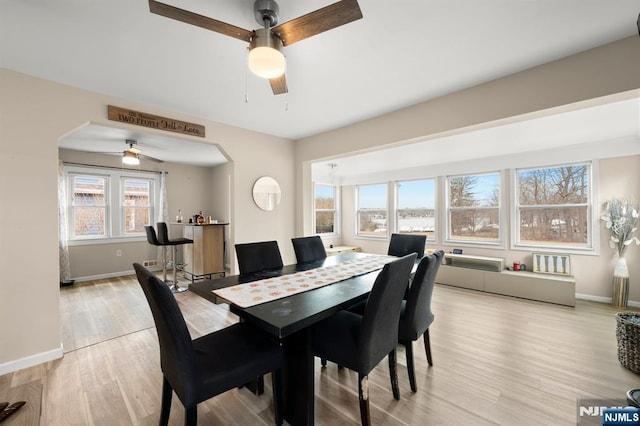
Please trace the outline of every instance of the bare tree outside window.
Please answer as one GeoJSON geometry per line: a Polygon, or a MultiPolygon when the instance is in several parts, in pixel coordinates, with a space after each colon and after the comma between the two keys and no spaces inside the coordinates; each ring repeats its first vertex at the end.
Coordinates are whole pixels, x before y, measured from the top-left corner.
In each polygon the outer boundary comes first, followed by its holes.
{"type": "Polygon", "coordinates": [[[107,205],[106,201],[107,193],[107,178],[96,176],[76,175],[71,178],[72,196],[71,202],[73,227],[71,227],[72,237],[102,237],[106,236],[106,213],[107,205]]]}
{"type": "Polygon", "coordinates": [[[499,172],[484,174],[456,176],[448,177],[448,210],[449,228],[448,239],[457,241],[496,243],[500,241],[500,177],[499,172]]]}
{"type": "Polygon", "coordinates": [[[337,209],[336,204],[336,187],[332,185],[316,184],[315,187],[315,234],[327,234],[336,233],[336,215],[337,209]]]}
{"type": "Polygon", "coordinates": [[[123,238],[140,239],[145,236],[144,226],[154,222],[154,211],[158,208],[155,194],[159,184],[158,173],[115,169],[102,167],[70,165],[65,167],[65,178],[68,185],[68,218],[69,240],[94,240],[98,244],[114,239],[123,238]]]}
{"type": "Polygon", "coordinates": [[[590,246],[590,164],[575,164],[555,167],[517,170],[518,206],[519,219],[518,228],[519,243],[527,243],[535,245],[555,246],[590,246]]]}
{"type": "Polygon", "coordinates": [[[151,207],[152,182],[149,180],[142,180],[126,178],[123,181],[123,212],[125,220],[125,225],[124,229],[125,235],[144,234],[144,226],[151,223],[151,207]]]}

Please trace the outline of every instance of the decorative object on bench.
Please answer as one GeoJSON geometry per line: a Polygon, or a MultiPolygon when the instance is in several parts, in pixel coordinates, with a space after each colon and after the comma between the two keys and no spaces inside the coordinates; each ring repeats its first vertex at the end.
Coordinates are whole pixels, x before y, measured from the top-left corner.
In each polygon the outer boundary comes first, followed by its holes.
{"type": "Polygon", "coordinates": [[[616,314],[616,334],[618,346],[617,354],[619,362],[626,368],[636,373],[640,373],[640,314],[629,312],[621,312],[616,314]]]}
{"type": "Polygon", "coordinates": [[[570,256],[552,253],[533,253],[532,257],[533,261],[532,260],[533,267],[532,271],[538,273],[543,273],[563,275],[571,275],[571,267],[570,256]]]}
{"type": "Polygon", "coordinates": [[[635,200],[625,199],[613,199],[606,203],[601,220],[605,222],[605,227],[610,231],[610,238],[609,243],[610,247],[616,250],[617,261],[613,276],[612,287],[612,305],[618,307],[626,307],[628,302],[629,273],[626,260],[624,256],[628,246],[634,242],[640,246],[640,240],[632,235],[635,231],[638,225],[640,216],[638,204],[635,200]]]}

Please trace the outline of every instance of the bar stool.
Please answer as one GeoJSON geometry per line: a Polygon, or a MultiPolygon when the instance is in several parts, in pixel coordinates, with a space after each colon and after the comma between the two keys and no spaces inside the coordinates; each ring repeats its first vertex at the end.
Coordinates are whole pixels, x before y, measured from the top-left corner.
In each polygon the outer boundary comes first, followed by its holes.
{"type": "Polygon", "coordinates": [[[149,225],[144,227],[145,229],[148,243],[155,246],[162,247],[162,251],[163,255],[162,257],[163,275],[163,281],[168,284],[171,281],[167,281],[166,260],[166,244],[162,244],[158,239],[155,231],[153,227],[149,225]]]}
{"type": "Polygon", "coordinates": [[[179,287],[177,279],[177,269],[178,269],[176,260],[177,246],[187,244],[193,244],[193,240],[185,238],[169,239],[168,232],[168,228],[165,222],[157,222],[158,234],[158,239],[161,245],[170,246],[172,247],[173,276],[173,286],[170,290],[174,293],[182,292],[188,289],[185,287],[179,287]]]}

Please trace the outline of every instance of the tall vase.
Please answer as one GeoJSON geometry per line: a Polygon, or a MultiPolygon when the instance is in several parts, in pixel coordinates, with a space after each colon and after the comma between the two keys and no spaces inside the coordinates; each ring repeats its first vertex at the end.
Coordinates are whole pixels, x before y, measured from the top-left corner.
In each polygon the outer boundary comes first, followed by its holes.
{"type": "Polygon", "coordinates": [[[621,255],[617,259],[616,266],[614,270],[612,285],[612,306],[620,308],[626,308],[628,303],[629,291],[629,273],[625,257],[621,255]]]}

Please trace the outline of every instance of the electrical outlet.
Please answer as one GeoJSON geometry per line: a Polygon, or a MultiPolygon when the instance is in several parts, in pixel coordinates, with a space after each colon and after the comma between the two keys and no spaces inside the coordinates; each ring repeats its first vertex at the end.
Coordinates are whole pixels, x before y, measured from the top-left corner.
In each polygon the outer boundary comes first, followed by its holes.
{"type": "Polygon", "coordinates": [[[118,249],[117,251],[116,249],[116,256],[118,257],[122,256],[122,250],[118,249]]]}

